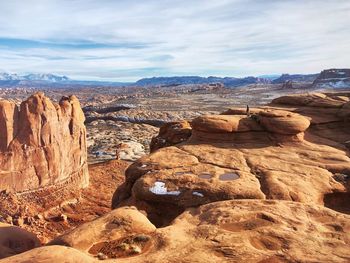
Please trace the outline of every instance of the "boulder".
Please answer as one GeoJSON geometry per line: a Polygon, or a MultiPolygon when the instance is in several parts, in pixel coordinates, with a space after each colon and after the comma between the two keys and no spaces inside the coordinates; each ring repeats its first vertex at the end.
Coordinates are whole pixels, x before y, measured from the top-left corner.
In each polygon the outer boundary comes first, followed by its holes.
{"type": "Polygon", "coordinates": [[[131,256],[145,252],[145,251],[152,242],[152,236],[156,228],[145,216],[133,207],[124,207],[115,210],[91,222],[82,225],[66,234],[59,237],[50,242],[48,245],[62,245],[72,247],[94,257],[101,257],[101,253],[108,258],[113,258],[122,256],[131,256]]]}
{"type": "Polygon", "coordinates": [[[153,137],[150,146],[150,151],[153,152],[158,149],[161,148],[168,146],[172,146],[187,140],[191,135],[192,129],[189,122],[187,121],[180,121],[176,122],[171,122],[164,125],[160,127],[159,132],[159,134],[155,137],[153,137]]]}
{"type": "Polygon", "coordinates": [[[194,130],[211,133],[226,133],[234,132],[257,131],[261,131],[262,129],[258,124],[258,123],[251,118],[249,118],[243,115],[208,115],[202,116],[196,118],[191,122],[191,126],[192,126],[194,130]]]}
{"type": "Polygon", "coordinates": [[[306,118],[298,114],[280,110],[266,110],[258,113],[258,119],[261,125],[268,131],[274,133],[286,135],[294,135],[305,131],[310,125],[310,121],[306,118]]]}
{"type": "Polygon", "coordinates": [[[0,259],[12,256],[26,251],[34,248],[40,246],[40,242],[38,238],[34,234],[30,233],[25,230],[18,227],[2,223],[0,223],[0,259]]]}

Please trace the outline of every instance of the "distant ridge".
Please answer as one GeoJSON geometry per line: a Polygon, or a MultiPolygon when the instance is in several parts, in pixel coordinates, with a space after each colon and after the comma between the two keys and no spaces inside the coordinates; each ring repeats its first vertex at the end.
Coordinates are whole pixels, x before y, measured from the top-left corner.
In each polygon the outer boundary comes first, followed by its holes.
{"type": "Polygon", "coordinates": [[[289,82],[307,83],[316,87],[323,87],[340,88],[349,86],[350,69],[328,69],[316,74],[286,74],[278,75],[274,74],[258,76],[259,77],[250,76],[241,78],[231,77],[219,77],[211,76],[207,77],[193,76],[179,76],[159,77],[143,78],[135,82],[94,81],[74,80],[66,76],[62,76],[51,74],[28,74],[24,75],[4,73],[0,73],[0,87],[49,87],[60,87],[79,86],[83,87],[88,86],[108,86],[112,87],[133,86],[147,87],[158,86],[167,86],[188,85],[221,83],[227,87],[237,87],[252,84],[281,84],[289,82]]]}
{"type": "Polygon", "coordinates": [[[15,74],[5,73],[0,73],[0,87],[27,86],[42,86],[59,87],[63,86],[63,87],[71,85],[84,86],[123,86],[130,85],[130,83],[99,81],[93,81],[75,80],[71,79],[66,76],[62,76],[51,74],[31,74],[21,75],[14,73],[15,74]]]}
{"type": "Polygon", "coordinates": [[[284,83],[288,81],[301,82],[312,82],[320,75],[318,74],[283,74],[278,78],[275,79],[271,82],[274,84],[279,84],[284,83]]]}
{"type": "Polygon", "coordinates": [[[267,79],[255,77],[236,78],[232,77],[217,77],[211,76],[206,78],[197,76],[176,76],[172,77],[161,77],[145,78],[138,80],[135,84],[138,86],[169,86],[173,85],[196,84],[204,84],[221,83],[229,87],[233,87],[257,83],[267,83],[271,82],[267,79]]]}

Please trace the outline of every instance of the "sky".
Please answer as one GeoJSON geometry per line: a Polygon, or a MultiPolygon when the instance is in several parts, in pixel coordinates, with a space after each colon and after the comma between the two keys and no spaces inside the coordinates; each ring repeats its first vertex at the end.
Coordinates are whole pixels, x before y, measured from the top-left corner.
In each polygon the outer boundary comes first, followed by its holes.
{"type": "Polygon", "coordinates": [[[350,0],[344,0],[10,0],[0,0],[0,71],[23,74],[28,73],[51,73],[68,76],[73,79],[123,81],[133,81],[144,77],[186,75],[240,77],[287,73],[316,73],[327,68],[350,68],[350,0]]]}

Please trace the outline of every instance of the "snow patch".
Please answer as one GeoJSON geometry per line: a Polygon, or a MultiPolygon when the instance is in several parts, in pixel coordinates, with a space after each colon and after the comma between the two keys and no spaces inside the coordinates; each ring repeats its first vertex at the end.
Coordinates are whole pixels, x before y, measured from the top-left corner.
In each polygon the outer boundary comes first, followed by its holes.
{"type": "Polygon", "coordinates": [[[193,192],[192,194],[200,197],[204,197],[204,195],[202,193],[198,192],[194,191],[196,192],[193,192]]]}
{"type": "Polygon", "coordinates": [[[158,181],[154,183],[154,186],[150,187],[149,190],[150,191],[155,194],[158,195],[175,195],[177,196],[181,194],[181,192],[179,191],[168,191],[166,187],[164,182],[158,182],[158,181]]]}

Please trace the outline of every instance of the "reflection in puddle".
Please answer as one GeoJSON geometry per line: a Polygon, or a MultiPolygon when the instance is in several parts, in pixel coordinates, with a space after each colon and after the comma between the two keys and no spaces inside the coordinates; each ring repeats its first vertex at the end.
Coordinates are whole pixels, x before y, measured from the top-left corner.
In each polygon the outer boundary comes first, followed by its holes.
{"type": "Polygon", "coordinates": [[[224,181],[229,181],[239,179],[239,175],[235,173],[226,173],[224,174],[223,174],[219,176],[219,180],[224,181]]]}
{"type": "Polygon", "coordinates": [[[212,174],[208,173],[201,173],[201,175],[200,173],[198,177],[202,179],[211,179],[213,177],[212,174]]]}

